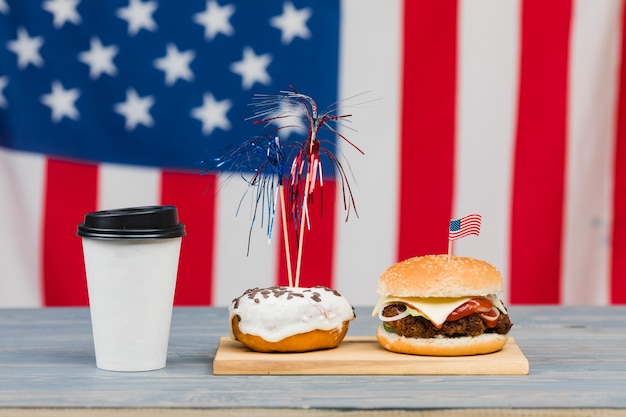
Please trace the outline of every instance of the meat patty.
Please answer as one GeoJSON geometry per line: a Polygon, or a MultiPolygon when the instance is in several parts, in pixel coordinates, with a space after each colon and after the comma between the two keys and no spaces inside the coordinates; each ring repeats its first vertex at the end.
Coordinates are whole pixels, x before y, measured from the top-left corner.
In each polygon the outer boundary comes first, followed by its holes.
{"type": "MultiPolygon", "coordinates": [[[[420,316],[418,317],[410,315],[398,320],[384,323],[388,330],[405,337],[430,338],[440,335],[450,337],[477,336],[486,333],[490,333],[507,334],[512,326],[508,315],[504,314],[500,314],[497,324],[493,327],[489,327],[485,324],[480,315],[476,313],[454,321],[447,321],[443,324],[441,329],[436,328],[430,320],[420,316]]],[[[391,317],[397,315],[405,310],[405,305],[400,303],[387,305],[383,310],[382,316],[391,317]]]]}

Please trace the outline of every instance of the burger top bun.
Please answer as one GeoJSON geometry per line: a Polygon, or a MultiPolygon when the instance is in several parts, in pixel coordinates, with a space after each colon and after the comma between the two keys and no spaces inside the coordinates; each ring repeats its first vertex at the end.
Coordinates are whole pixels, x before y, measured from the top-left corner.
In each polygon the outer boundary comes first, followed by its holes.
{"type": "Polygon", "coordinates": [[[411,258],[394,264],[381,274],[376,292],[382,296],[415,297],[462,297],[470,295],[481,296],[502,292],[503,280],[501,273],[492,265],[484,261],[468,257],[450,256],[444,254],[440,255],[430,255],[411,258]]]}

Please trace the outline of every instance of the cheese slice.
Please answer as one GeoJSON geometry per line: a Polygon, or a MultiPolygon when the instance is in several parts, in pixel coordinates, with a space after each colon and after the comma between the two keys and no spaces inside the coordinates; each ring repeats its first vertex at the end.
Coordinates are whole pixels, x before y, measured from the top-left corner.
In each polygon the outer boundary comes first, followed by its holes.
{"type": "MultiPolygon", "coordinates": [[[[386,296],[380,298],[373,310],[372,317],[376,316],[386,305],[398,302],[404,303],[414,310],[418,310],[436,326],[441,326],[446,320],[449,315],[457,308],[466,302],[476,297],[443,298],[433,297],[429,298],[409,297],[402,297],[386,296]]],[[[496,308],[505,313],[507,313],[503,305],[497,296],[493,295],[489,295],[484,297],[490,300],[496,308]]]]}

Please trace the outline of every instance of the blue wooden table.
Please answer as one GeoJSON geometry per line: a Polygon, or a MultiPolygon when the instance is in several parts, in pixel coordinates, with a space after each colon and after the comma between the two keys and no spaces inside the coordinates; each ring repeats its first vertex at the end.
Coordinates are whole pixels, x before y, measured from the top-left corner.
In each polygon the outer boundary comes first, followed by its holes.
{"type": "MultiPolygon", "coordinates": [[[[342,415],[392,415],[399,409],[421,416],[440,415],[439,411],[463,410],[461,415],[569,415],[626,415],[626,307],[511,307],[509,311],[514,325],[511,334],[530,362],[530,373],[526,375],[500,376],[380,376],[331,375],[319,376],[213,376],[212,363],[219,338],[229,334],[226,308],[176,308],[173,315],[167,367],[162,370],[136,373],[104,372],[96,368],[88,308],[0,309],[0,416],[64,416],[117,413],[127,415],[189,416],[196,415],[289,415],[297,410],[299,415],[342,415]]],[[[378,322],[370,317],[371,307],[357,308],[357,319],[351,323],[349,334],[355,336],[373,335],[378,322]]]]}

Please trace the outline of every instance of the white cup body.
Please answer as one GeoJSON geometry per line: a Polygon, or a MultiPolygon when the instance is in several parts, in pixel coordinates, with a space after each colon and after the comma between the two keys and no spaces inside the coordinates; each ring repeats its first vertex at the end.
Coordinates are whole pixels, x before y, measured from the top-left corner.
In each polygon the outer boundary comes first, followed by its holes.
{"type": "Polygon", "coordinates": [[[91,318],[97,368],[113,371],[148,371],[165,368],[166,362],[175,289],[181,242],[182,238],[139,240],[127,239],[113,240],[95,239],[84,237],[82,241],[89,296],[91,318]]]}

